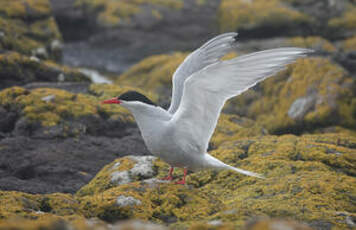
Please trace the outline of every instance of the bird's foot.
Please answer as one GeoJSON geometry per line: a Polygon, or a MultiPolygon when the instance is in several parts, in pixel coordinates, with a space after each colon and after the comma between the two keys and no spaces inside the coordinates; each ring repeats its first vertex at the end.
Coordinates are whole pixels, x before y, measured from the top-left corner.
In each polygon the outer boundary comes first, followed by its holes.
{"type": "Polygon", "coordinates": [[[183,180],[177,181],[174,183],[177,184],[185,185],[185,179],[181,179],[183,180]]]}
{"type": "Polygon", "coordinates": [[[170,176],[163,177],[165,178],[160,178],[160,180],[166,180],[170,181],[173,180],[173,177],[169,175],[170,176]]]}

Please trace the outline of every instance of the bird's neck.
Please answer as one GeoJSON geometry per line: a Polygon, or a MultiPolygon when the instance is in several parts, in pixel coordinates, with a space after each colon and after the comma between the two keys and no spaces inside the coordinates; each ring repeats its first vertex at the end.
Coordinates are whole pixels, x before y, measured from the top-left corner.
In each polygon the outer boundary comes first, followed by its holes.
{"type": "Polygon", "coordinates": [[[154,134],[156,132],[165,125],[164,124],[164,123],[170,120],[171,116],[168,112],[157,106],[147,105],[143,105],[145,106],[140,106],[129,108],[129,109],[132,113],[139,127],[144,138],[154,134]]]}

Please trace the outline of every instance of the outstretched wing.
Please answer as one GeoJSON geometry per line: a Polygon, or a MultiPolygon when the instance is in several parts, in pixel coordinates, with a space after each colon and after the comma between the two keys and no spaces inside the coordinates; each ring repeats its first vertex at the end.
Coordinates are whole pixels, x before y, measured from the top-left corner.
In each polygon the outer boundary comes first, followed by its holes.
{"type": "Polygon", "coordinates": [[[235,49],[237,45],[236,41],[237,33],[227,33],[217,36],[205,43],[205,44],[185,58],[184,62],[178,67],[173,76],[173,81],[172,79],[173,86],[171,104],[169,110],[168,108],[169,113],[174,114],[178,108],[180,103],[183,92],[184,84],[185,80],[194,73],[198,71],[211,64],[218,62],[220,58],[224,56],[227,53],[235,49]]]}
{"type": "Polygon", "coordinates": [[[217,123],[219,115],[226,100],[230,98],[238,95],[270,76],[285,68],[287,64],[294,62],[298,58],[304,56],[312,50],[300,48],[277,48],[254,53],[237,57],[227,61],[221,61],[210,65],[192,75],[185,81],[182,99],[179,108],[173,116],[171,123],[175,128],[175,135],[183,140],[180,141],[189,140],[186,144],[193,145],[199,152],[204,153],[207,151],[209,141],[213,133],[217,123]]]}

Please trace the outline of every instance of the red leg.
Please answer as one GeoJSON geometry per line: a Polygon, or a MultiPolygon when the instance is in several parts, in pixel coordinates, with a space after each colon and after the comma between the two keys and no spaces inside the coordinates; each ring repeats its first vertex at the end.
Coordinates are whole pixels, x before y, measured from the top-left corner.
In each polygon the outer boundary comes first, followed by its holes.
{"type": "Polygon", "coordinates": [[[173,180],[173,176],[172,175],[174,168],[175,167],[171,167],[169,171],[169,172],[168,176],[165,177],[160,180],[173,180]]]}
{"type": "Polygon", "coordinates": [[[180,184],[184,185],[186,182],[185,183],[185,178],[187,174],[188,171],[185,167],[184,169],[184,175],[182,179],[182,180],[175,182],[175,184],[180,184]]]}

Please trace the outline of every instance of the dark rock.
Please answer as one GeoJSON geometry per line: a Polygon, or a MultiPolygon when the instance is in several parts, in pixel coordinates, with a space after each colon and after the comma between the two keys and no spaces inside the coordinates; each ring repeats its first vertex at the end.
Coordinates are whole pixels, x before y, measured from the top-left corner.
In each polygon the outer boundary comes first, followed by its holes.
{"type": "Polygon", "coordinates": [[[117,138],[82,136],[77,138],[55,139],[49,139],[45,140],[41,139],[22,136],[11,137],[0,140],[0,190],[14,190],[32,193],[44,193],[63,192],[74,193],[81,187],[90,181],[103,166],[118,157],[128,155],[146,155],[148,152],[138,132],[133,130],[132,134],[121,138],[117,138]]]}
{"type": "Polygon", "coordinates": [[[120,73],[127,69],[132,64],[145,57],[153,54],[162,53],[174,50],[192,50],[217,33],[216,19],[218,6],[220,1],[216,0],[207,1],[201,5],[197,5],[196,0],[184,0],[183,8],[178,10],[174,10],[159,6],[156,9],[151,6],[142,6],[140,13],[131,17],[129,23],[123,23],[109,27],[101,25],[96,20],[95,12],[88,13],[86,8],[73,7],[73,0],[60,1],[56,0],[51,0],[52,7],[60,29],[66,42],[63,53],[63,62],[68,65],[77,66],[85,66],[120,73]],[[155,10],[159,12],[162,17],[158,19],[151,14],[155,10]]]}

